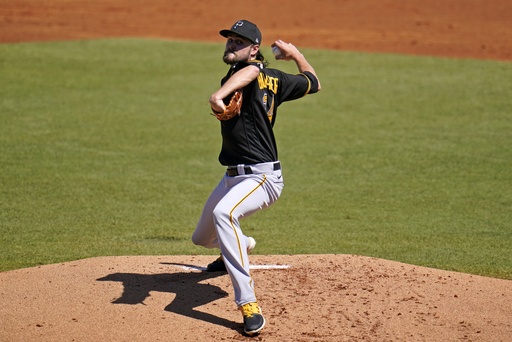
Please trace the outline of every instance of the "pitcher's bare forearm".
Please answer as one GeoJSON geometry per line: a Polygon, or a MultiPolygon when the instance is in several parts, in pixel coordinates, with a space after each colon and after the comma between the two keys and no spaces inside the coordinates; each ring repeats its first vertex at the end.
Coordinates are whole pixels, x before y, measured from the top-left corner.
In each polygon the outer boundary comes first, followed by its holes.
{"type": "Polygon", "coordinates": [[[220,112],[224,111],[225,105],[223,99],[235,91],[244,87],[257,78],[259,71],[258,67],[250,65],[232,75],[222,86],[222,87],[212,94],[209,99],[211,107],[216,111],[220,112]]]}

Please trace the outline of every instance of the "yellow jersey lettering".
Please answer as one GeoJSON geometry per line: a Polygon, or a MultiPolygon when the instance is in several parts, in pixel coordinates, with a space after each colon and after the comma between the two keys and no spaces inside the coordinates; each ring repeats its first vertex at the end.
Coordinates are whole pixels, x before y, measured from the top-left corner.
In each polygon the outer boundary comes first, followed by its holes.
{"type": "Polygon", "coordinates": [[[268,89],[275,94],[277,93],[278,87],[278,78],[268,76],[262,73],[261,72],[258,76],[258,84],[260,89],[268,89]]]}

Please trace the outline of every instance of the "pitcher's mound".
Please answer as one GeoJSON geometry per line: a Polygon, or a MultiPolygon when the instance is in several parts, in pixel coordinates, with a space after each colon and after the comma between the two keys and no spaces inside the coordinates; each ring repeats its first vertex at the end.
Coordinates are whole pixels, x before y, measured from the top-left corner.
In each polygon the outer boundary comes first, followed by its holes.
{"type": "Polygon", "coordinates": [[[0,273],[0,302],[1,341],[209,341],[232,340],[295,341],[508,341],[512,333],[512,281],[496,279],[419,267],[372,258],[347,255],[253,256],[249,257],[253,266],[252,273],[267,325],[259,336],[252,338],[243,335],[241,316],[235,307],[230,279],[225,273],[207,273],[201,271],[215,256],[166,256],[102,257],[0,273]]]}

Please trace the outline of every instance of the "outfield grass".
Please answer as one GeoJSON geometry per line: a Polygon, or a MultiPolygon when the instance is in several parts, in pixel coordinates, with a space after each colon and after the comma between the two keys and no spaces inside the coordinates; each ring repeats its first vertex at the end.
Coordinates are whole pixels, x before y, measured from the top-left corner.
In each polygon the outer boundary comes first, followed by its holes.
{"type": "MultiPolygon", "coordinates": [[[[276,129],[286,184],[282,197],[275,206],[243,222],[244,231],[258,239],[258,254],[343,253],[366,255],[430,267],[512,279],[512,86],[512,67],[511,63],[327,51],[304,50],[322,79],[323,92],[280,107],[276,129]]],[[[205,200],[224,172],[216,160],[220,145],[219,123],[209,115],[208,99],[226,70],[220,58],[222,45],[134,39],[0,45],[0,195],[0,271],[102,255],[217,254],[193,245],[189,240],[205,200]]],[[[294,63],[272,62],[272,66],[295,72],[294,63]]]]}

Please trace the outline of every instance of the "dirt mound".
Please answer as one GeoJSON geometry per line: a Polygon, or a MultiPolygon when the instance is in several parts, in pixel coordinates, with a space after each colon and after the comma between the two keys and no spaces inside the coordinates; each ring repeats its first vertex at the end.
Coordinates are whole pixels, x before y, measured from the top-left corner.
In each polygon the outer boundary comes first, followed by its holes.
{"type": "MultiPolygon", "coordinates": [[[[454,341],[508,341],[512,333],[512,283],[508,281],[412,266],[373,258],[344,255],[297,255],[293,256],[251,256],[258,297],[267,321],[266,328],[257,339],[265,341],[454,341]]],[[[240,313],[235,308],[230,280],[226,274],[201,272],[200,268],[212,260],[211,256],[150,256],[144,257],[101,257],[0,273],[0,301],[1,341],[195,341],[244,340],[251,338],[243,336],[240,313]]]]}

